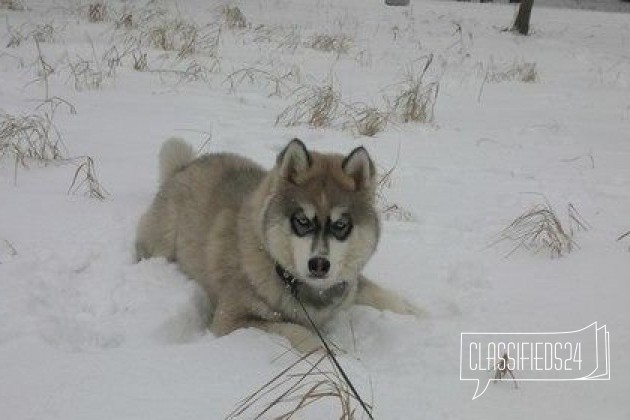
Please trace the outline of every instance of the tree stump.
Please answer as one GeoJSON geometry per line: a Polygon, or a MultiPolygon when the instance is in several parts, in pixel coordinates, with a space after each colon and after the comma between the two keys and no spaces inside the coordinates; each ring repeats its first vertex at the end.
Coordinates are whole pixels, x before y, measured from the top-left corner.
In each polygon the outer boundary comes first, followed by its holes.
{"type": "Polygon", "coordinates": [[[512,28],[512,31],[515,31],[523,35],[527,35],[529,31],[529,25],[532,7],[533,7],[534,0],[521,0],[519,8],[518,13],[512,28]]]}

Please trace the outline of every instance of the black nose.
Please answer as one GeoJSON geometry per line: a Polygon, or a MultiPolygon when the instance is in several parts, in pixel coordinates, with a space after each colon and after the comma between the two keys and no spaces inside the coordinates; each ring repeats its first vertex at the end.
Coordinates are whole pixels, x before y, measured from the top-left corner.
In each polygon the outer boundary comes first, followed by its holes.
{"type": "Polygon", "coordinates": [[[316,277],[322,278],[326,276],[330,268],[330,262],[326,258],[318,257],[313,257],[308,262],[308,267],[311,274],[316,277]]]}

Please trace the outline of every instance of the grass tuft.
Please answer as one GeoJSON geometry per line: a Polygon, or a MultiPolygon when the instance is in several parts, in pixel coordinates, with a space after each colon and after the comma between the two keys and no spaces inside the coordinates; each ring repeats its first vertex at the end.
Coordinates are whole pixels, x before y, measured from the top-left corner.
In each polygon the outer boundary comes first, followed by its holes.
{"type": "Polygon", "coordinates": [[[23,11],[27,10],[24,1],[20,0],[0,0],[0,9],[2,9],[14,11],[23,11]]]}
{"type": "Polygon", "coordinates": [[[226,26],[230,29],[243,29],[247,27],[247,21],[244,15],[240,9],[236,6],[224,6],[221,11],[222,18],[226,26]]]}
{"type": "Polygon", "coordinates": [[[349,120],[344,124],[346,128],[349,128],[358,135],[372,137],[385,129],[388,123],[389,115],[376,107],[368,106],[362,104],[360,105],[351,106],[348,111],[349,120]]]}
{"type": "Polygon", "coordinates": [[[433,62],[433,54],[424,58],[424,64],[421,71],[418,73],[408,70],[403,81],[397,84],[398,92],[394,97],[392,104],[392,114],[405,123],[409,122],[430,123],[434,121],[434,109],[437,101],[439,90],[439,82],[426,82],[424,79],[429,69],[433,62]]]}
{"type": "Polygon", "coordinates": [[[100,89],[107,76],[105,72],[101,68],[100,64],[96,60],[84,59],[78,55],[77,58],[68,60],[68,65],[70,72],[70,76],[73,81],[74,86],[77,91],[100,89]]]}
{"type": "Polygon", "coordinates": [[[95,165],[91,156],[82,156],[77,158],[73,159],[76,163],[78,160],[78,165],[68,191],[69,194],[77,194],[82,191],[91,198],[94,198],[104,200],[109,194],[101,184],[96,175],[95,165]]]}
{"type": "Polygon", "coordinates": [[[400,157],[400,147],[397,152],[396,160],[393,165],[382,174],[377,181],[376,190],[376,206],[383,220],[391,220],[403,222],[416,221],[414,214],[400,205],[389,201],[386,195],[385,190],[390,188],[392,184],[392,177],[398,165],[400,157]]]}
{"type": "Polygon", "coordinates": [[[514,81],[526,83],[536,83],[539,79],[536,63],[530,62],[515,62],[508,66],[501,67],[491,62],[487,69],[486,68],[485,80],[490,83],[498,83],[508,81],[514,81]]]}
{"type": "Polygon", "coordinates": [[[133,64],[132,66],[134,70],[142,72],[147,71],[148,69],[147,53],[144,52],[138,49],[132,52],[133,64]]]}
{"type": "Polygon", "coordinates": [[[97,2],[91,3],[88,6],[88,12],[87,16],[89,22],[93,23],[97,23],[102,22],[106,19],[107,13],[107,9],[105,3],[101,1],[97,2]]]}
{"type": "Polygon", "coordinates": [[[307,41],[306,46],[319,51],[328,52],[333,52],[338,55],[347,54],[352,46],[352,38],[346,34],[341,33],[337,34],[316,34],[307,41]]]}
{"type": "Polygon", "coordinates": [[[199,26],[192,22],[179,19],[173,19],[162,18],[155,20],[151,20],[141,27],[140,43],[145,42],[152,47],[166,51],[176,51],[180,59],[195,54],[199,54],[211,56],[215,56],[217,51],[220,34],[220,27],[213,25],[199,26]]]}
{"type": "Polygon", "coordinates": [[[226,416],[226,420],[231,420],[243,418],[271,418],[279,420],[286,420],[304,415],[307,408],[312,405],[333,404],[334,417],[345,420],[357,419],[355,398],[332,363],[326,366],[328,356],[314,351],[299,358],[243,400],[231,413],[226,416]]]}
{"type": "Polygon", "coordinates": [[[64,158],[64,148],[62,138],[59,131],[53,122],[49,115],[37,113],[21,116],[6,114],[0,114],[0,158],[10,156],[24,167],[28,166],[27,161],[32,160],[46,163],[64,158]]]}
{"type": "Polygon", "coordinates": [[[303,123],[315,128],[328,127],[339,117],[339,113],[341,102],[341,94],[334,89],[331,79],[322,86],[304,86],[300,87],[293,92],[294,102],[283,110],[276,119],[276,125],[281,124],[287,126],[294,126],[303,123]]]}
{"type": "Polygon", "coordinates": [[[237,70],[229,74],[223,82],[229,85],[229,91],[234,94],[240,86],[246,81],[252,84],[260,85],[269,91],[269,96],[277,96],[281,97],[286,95],[301,78],[301,72],[298,66],[294,66],[285,71],[280,72],[276,69],[268,70],[252,67],[248,67],[237,70]]]}
{"type": "Polygon", "coordinates": [[[31,40],[41,43],[46,43],[53,42],[56,37],[56,29],[52,23],[43,23],[34,25],[26,24],[18,28],[11,27],[10,25],[7,25],[9,36],[9,40],[7,43],[7,48],[12,48],[20,46],[24,41],[31,40]]]}
{"type": "MultiPolygon", "coordinates": [[[[509,252],[508,256],[520,249],[524,249],[538,253],[542,251],[549,253],[550,257],[555,258],[568,254],[578,245],[573,239],[573,225],[568,229],[564,226],[549,203],[535,205],[518,217],[500,233],[492,245],[504,241],[515,242],[514,248],[509,252]]],[[[588,230],[588,225],[573,205],[569,204],[568,213],[569,221],[580,229],[588,230]]]]}

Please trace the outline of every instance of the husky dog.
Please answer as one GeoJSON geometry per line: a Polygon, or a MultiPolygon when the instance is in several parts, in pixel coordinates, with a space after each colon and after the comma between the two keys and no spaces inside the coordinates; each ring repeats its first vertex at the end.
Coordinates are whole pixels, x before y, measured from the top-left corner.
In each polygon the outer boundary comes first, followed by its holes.
{"type": "Polygon", "coordinates": [[[405,314],[419,314],[418,309],[403,299],[371,282],[361,275],[361,271],[375,250],[379,239],[379,219],[374,207],[376,179],[375,167],[365,148],[359,146],[346,156],[309,151],[299,139],[292,140],[278,156],[275,167],[268,171],[246,158],[226,153],[209,154],[196,158],[192,147],[179,139],[169,139],[160,150],[160,188],[152,204],[139,221],[136,244],[137,259],[161,256],[178,263],[184,273],[198,282],[208,294],[213,310],[211,329],[216,335],[224,335],[239,328],[254,327],[286,337],[298,351],[308,352],[321,346],[298,300],[302,303],[317,326],[324,324],[340,310],[354,303],[405,314]]]}

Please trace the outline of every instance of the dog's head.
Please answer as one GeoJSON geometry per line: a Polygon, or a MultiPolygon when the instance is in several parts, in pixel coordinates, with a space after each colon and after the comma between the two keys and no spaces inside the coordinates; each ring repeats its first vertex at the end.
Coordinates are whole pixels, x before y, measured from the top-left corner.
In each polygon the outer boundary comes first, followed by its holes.
{"type": "Polygon", "coordinates": [[[302,281],[313,287],[326,288],[343,281],[354,282],[376,248],[379,237],[379,221],[374,205],[375,199],[376,173],[374,165],[367,151],[362,147],[356,148],[347,156],[310,152],[299,139],[293,139],[278,156],[276,165],[272,172],[273,181],[271,194],[263,211],[263,234],[266,247],[274,259],[302,281]]]}

